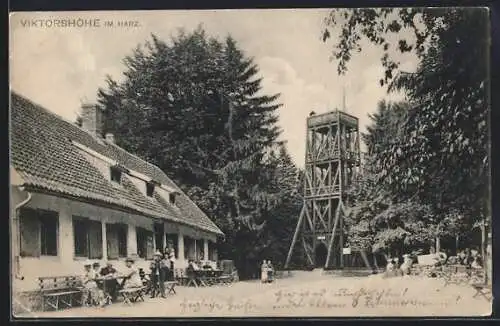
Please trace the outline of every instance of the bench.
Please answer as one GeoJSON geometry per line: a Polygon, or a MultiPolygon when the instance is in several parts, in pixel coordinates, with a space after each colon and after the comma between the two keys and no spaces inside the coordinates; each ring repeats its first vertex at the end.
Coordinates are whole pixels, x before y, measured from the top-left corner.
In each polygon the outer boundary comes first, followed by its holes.
{"type": "Polygon", "coordinates": [[[124,300],[124,304],[126,304],[131,305],[131,304],[136,302],[140,299],[142,301],[144,301],[144,293],[146,290],[146,286],[140,286],[142,287],[137,287],[125,288],[118,291],[122,296],[124,300]]]}
{"type": "Polygon", "coordinates": [[[440,276],[444,279],[445,283],[444,286],[451,284],[461,285],[464,284],[468,284],[471,278],[471,273],[470,269],[466,266],[458,265],[445,265],[441,267],[440,276]]]}
{"type": "Polygon", "coordinates": [[[83,290],[83,286],[81,278],[77,276],[56,276],[54,277],[39,277],[39,286],[42,299],[42,310],[46,311],[49,306],[56,310],[58,310],[61,304],[67,307],[73,307],[73,303],[76,302],[82,304],[81,299],[81,295],[83,290]],[[80,296],[80,300],[74,298],[78,295],[80,296]]]}

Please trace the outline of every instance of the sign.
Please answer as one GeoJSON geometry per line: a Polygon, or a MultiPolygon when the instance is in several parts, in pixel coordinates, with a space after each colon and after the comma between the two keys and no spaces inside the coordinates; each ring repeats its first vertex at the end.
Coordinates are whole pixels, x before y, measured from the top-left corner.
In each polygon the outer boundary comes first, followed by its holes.
{"type": "Polygon", "coordinates": [[[351,248],[349,247],[345,248],[343,248],[343,254],[346,255],[350,255],[351,253],[351,248]]]}
{"type": "Polygon", "coordinates": [[[317,236],[317,240],[325,240],[326,238],[326,236],[317,236]]]}

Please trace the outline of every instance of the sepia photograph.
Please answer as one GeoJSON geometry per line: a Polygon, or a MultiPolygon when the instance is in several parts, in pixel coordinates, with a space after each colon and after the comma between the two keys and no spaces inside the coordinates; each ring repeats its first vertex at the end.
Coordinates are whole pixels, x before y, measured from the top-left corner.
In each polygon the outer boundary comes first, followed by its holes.
{"type": "Polygon", "coordinates": [[[490,152],[490,14],[487,7],[377,8],[12,12],[9,17],[10,255],[11,319],[79,318],[308,317],[452,317],[490,316],[492,312],[492,258],[490,152]]]}

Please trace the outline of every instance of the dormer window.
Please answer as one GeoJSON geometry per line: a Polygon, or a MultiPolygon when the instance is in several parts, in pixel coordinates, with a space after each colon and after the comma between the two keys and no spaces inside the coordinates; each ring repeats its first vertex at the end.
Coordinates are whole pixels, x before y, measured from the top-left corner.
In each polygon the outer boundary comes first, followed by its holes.
{"type": "Polygon", "coordinates": [[[116,183],[121,184],[122,174],[123,173],[128,171],[120,165],[115,165],[110,167],[110,175],[111,181],[116,183]]]}
{"type": "Polygon", "coordinates": [[[175,205],[176,199],[176,193],[170,193],[169,196],[169,202],[171,205],[175,205]]]}
{"type": "Polygon", "coordinates": [[[154,193],[155,185],[153,182],[146,182],[146,195],[149,197],[153,197],[154,193]]]}
{"type": "Polygon", "coordinates": [[[111,167],[111,181],[118,183],[121,183],[121,170],[120,170],[115,167],[111,167]]]}

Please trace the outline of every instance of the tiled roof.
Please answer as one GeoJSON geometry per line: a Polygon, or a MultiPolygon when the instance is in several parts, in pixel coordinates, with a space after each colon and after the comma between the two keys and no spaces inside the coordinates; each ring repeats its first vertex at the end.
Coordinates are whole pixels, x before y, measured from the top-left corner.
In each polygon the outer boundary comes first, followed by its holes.
{"type": "Polygon", "coordinates": [[[98,201],[119,206],[150,217],[161,218],[195,227],[212,233],[223,234],[220,230],[172,181],[166,174],[157,167],[115,145],[100,140],[84,130],[24,98],[16,93],[12,93],[11,100],[11,163],[25,182],[25,186],[98,201]],[[92,150],[117,162],[128,169],[138,172],[179,192],[176,201],[177,208],[172,206],[155,192],[154,200],[148,198],[130,181],[124,178],[121,187],[113,186],[98,169],[85,159],[71,141],[81,144],[92,150]]]}

